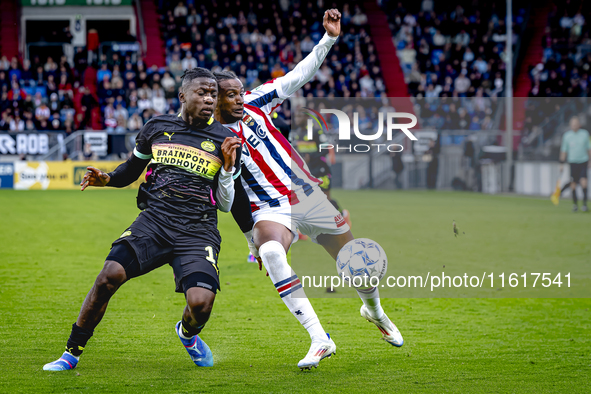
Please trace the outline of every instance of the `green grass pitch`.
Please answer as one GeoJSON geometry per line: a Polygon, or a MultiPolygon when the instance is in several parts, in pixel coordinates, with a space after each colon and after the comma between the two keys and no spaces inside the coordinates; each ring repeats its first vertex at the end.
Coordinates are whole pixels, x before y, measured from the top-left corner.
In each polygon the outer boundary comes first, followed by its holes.
{"type": "MultiPolygon", "coordinates": [[[[291,393],[334,392],[500,392],[591,392],[591,299],[578,298],[547,299],[427,298],[383,299],[383,306],[405,337],[405,346],[396,349],[379,340],[380,332],[359,316],[360,300],[351,298],[314,298],[313,304],[323,324],[338,345],[337,354],[312,371],[302,372],[295,366],[308,350],[309,337],[281,302],[270,280],[252,264],[246,264],[246,243],[230,215],[220,214],[220,228],[224,240],[219,261],[222,286],[211,318],[202,335],[214,353],[215,367],[207,369],[195,368],[172,329],[181,316],[184,297],[175,293],[171,268],[166,266],[124,285],[115,296],[75,370],[58,373],[42,372],[42,366],[60,356],[82,301],[104,261],[111,243],[137,216],[134,190],[94,190],[82,193],[74,191],[0,191],[0,393],[24,392],[28,393],[155,392],[162,393],[239,392],[291,393]]],[[[459,193],[429,192],[335,191],[340,204],[351,209],[356,237],[375,233],[377,224],[366,218],[377,217],[383,207],[405,207],[396,212],[396,223],[381,221],[376,229],[399,239],[401,254],[390,258],[389,275],[405,263],[426,261],[435,257],[477,261],[500,249],[503,256],[519,256],[547,267],[569,258],[591,264],[591,214],[571,214],[568,202],[554,208],[548,200],[459,193]],[[478,234],[510,234],[514,242],[498,239],[482,240],[478,234]],[[450,220],[455,219],[466,236],[454,239],[450,220]],[[358,207],[357,201],[369,202],[358,207]]],[[[335,263],[317,245],[304,245],[305,251],[313,247],[331,267],[335,263]]]]}

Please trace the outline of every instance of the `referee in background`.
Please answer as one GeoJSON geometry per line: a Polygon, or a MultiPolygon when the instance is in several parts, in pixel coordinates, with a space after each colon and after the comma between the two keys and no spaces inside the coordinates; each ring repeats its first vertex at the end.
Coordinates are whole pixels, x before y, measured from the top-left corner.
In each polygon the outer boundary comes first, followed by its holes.
{"type": "Polygon", "coordinates": [[[577,116],[573,116],[570,121],[570,129],[563,135],[560,154],[560,159],[561,165],[560,169],[562,172],[565,161],[570,164],[571,188],[574,203],[573,208],[573,212],[578,211],[576,186],[579,182],[583,190],[583,199],[582,212],[588,212],[587,201],[587,169],[589,166],[589,157],[591,153],[591,145],[588,131],[580,128],[580,123],[577,116]]]}

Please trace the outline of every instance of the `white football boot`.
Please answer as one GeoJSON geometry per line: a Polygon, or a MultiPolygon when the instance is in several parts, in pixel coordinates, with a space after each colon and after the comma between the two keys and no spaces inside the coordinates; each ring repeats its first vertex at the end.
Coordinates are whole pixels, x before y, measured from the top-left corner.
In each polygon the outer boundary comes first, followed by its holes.
{"type": "Polygon", "coordinates": [[[385,313],[380,319],[375,319],[371,317],[365,305],[362,305],[360,310],[361,316],[370,322],[374,323],[382,333],[383,335],[382,339],[394,346],[401,347],[404,343],[403,337],[400,332],[397,328],[391,321],[385,313]]]}
{"type": "Polygon", "coordinates": [[[330,357],[334,354],[336,354],[336,345],[327,332],[328,340],[314,340],[312,343],[308,353],[303,359],[299,361],[298,366],[301,370],[310,370],[312,367],[317,368],[320,361],[325,358],[330,357]]]}

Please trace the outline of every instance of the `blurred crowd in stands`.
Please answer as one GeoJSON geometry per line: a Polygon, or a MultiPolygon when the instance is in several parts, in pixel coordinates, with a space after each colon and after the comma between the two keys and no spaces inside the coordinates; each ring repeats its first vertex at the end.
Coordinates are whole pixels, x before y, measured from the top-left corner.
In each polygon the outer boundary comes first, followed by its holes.
{"type": "MultiPolygon", "coordinates": [[[[115,133],[139,130],[153,115],[178,112],[180,105],[177,97],[183,71],[197,66],[212,69],[232,69],[242,80],[246,89],[253,88],[271,79],[283,76],[309,53],[325,32],[322,23],[324,8],[320,9],[316,1],[300,2],[228,1],[197,4],[193,1],[182,2],[161,0],[157,2],[161,17],[161,31],[166,44],[166,65],[162,67],[132,61],[130,56],[113,52],[99,56],[94,52],[90,56],[86,48],[77,48],[72,65],[64,56],[44,59],[34,56],[31,61],[0,58],[0,82],[1,108],[0,130],[14,132],[38,130],[64,130],[68,133],[83,129],[104,129],[115,133]]],[[[312,97],[363,97],[386,96],[380,65],[368,31],[367,17],[357,3],[338,3],[342,16],[342,35],[315,76],[298,94],[312,97]]],[[[290,118],[288,102],[279,111],[283,117],[290,118]]]]}
{"type": "Polygon", "coordinates": [[[79,82],[74,86],[74,76],[76,72],[66,60],[65,55],[57,61],[50,57],[44,62],[40,62],[38,57],[31,61],[25,60],[21,65],[16,57],[9,60],[4,56],[0,60],[0,130],[16,132],[20,131],[43,130],[66,130],[70,132],[79,127],[85,127],[84,113],[78,110],[83,109],[83,102],[88,100],[83,89],[79,89],[79,82]]]}
{"type": "MultiPolygon", "coordinates": [[[[419,1],[414,4],[395,0],[384,0],[381,5],[388,17],[401,66],[404,72],[410,95],[417,98],[416,107],[424,120],[423,125],[440,128],[477,130],[488,129],[493,125],[492,118],[496,103],[495,97],[503,96],[505,72],[504,55],[506,38],[505,9],[494,2],[483,4],[467,1],[434,4],[432,0],[419,1]]],[[[515,27],[523,25],[525,9],[519,9],[514,18],[514,46],[518,42],[520,30],[515,27]]]]}
{"type": "Polygon", "coordinates": [[[160,80],[154,76],[149,77],[142,62],[132,63],[129,56],[121,59],[116,52],[110,56],[102,55],[99,60],[100,68],[98,70],[88,66],[88,53],[82,48],[78,48],[73,67],[63,55],[58,63],[50,56],[42,63],[37,55],[31,61],[25,60],[21,65],[16,57],[9,62],[4,56],[0,60],[0,114],[0,130],[13,132],[30,131],[64,131],[69,134],[76,130],[95,128],[115,131],[138,130],[153,113],[149,111],[145,113],[142,109],[162,108],[162,103],[157,99],[158,93],[149,95],[150,103],[137,99],[145,97],[145,93],[139,94],[151,80],[160,80]],[[100,111],[97,125],[93,112],[100,111]]]}
{"type": "MultiPolygon", "coordinates": [[[[426,0],[404,8],[402,3],[395,0],[385,0],[382,5],[388,16],[401,64],[412,96],[421,97],[469,97],[498,96],[503,92],[505,71],[504,56],[506,34],[505,19],[505,9],[497,9],[496,1],[485,5],[469,1],[458,1],[446,4],[440,2],[435,9],[433,0],[426,0]]],[[[522,23],[524,10],[519,10],[515,18],[515,25],[522,23]]],[[[518,34],[514,34],[514,44],[518,38],[518,34]]]]}
{"type": "MultiPolygon", "coordinates": [[[[324,8],[320,9],[316,1],[290,3],[286,1],[271,3],[262,1],[203,3],[199,4],[161,1],[162,23],[161,29],[165,37],[167,66],[176,81],[184,69],[198,65],[211,69],[231,69],[239,76],[247,90],[255,87],[269,80],[283,76],[292,69],[309,53],[325,33],[322,23],[324,8]]],[[[358,4],[343,3],[338,5],[342,15],[342,35],[331,51],[326,61],[314,77],[298,94],[308,97],[371,97],[385,95],[385,87],[375,49],[368,31],[367,18],[358,4]]],[[[282,115],[289,118],[288,104],[284,104],[282,115]]]]}
{"type": "Polygon", "coordinates": [[[585,17],[591,15],[591,2],[582,0],[573,0],[564,2],[553,2],[551,10],[548,16],[548,22],[541,44],[544,49],[544,55],[541,63],[530,68],[530,76],[532,80],[532,86],[529,96],[534,97],[577,97],[590,95],[591,69],[591,41],[589,24],[585,17]]]}

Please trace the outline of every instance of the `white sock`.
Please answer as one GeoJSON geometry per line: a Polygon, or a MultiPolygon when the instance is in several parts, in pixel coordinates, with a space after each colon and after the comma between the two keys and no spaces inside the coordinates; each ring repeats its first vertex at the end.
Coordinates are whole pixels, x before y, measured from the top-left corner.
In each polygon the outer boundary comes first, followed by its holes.
{"type": "Polygon", "coordinates": [[[179,326],[178,331],[179,336],[184,339],[190,339],[194,337],[188,337],[183,334],[183,332],[182,327],[183,329],[182,322],[179,326]]]}
{"type": "Polygon", "coordinates": [[[384,316],[384,312],[380,304],[379,291],[377,287],[373,288],[365,289],[357,289],[357,292],[367,309],[371,317],[375,319],[379,319],[384,316]]]}
{"type": "Polygon", "coordinates": [[[309,300],[308,300],[297,276],[288,264],[285,250],[281,243],[274,241],[269,241],[260,246],[259,251],[260,256],[269,275],[286,306],[310,334],[312,340],[317,339],[326,340],[327,336],[309,300]]]}
{"type": "Polygon", "coordinates": [[[69,354],[67,355],[74,357],[78,362],[80,358],[80,356],[75,356],[69,352],[67,351],[65,351],[64,354],[69,354]]]}

